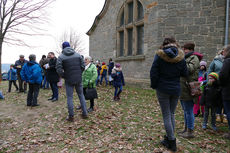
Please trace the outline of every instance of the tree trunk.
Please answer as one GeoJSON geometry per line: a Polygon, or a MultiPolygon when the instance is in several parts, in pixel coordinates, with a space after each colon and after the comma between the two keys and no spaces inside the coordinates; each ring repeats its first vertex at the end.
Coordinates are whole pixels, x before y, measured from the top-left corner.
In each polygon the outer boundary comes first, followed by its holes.
{"type": "Polygon", "coordinates": [[[2,47],[3,41],[0,41],[0,83],[2,80],[2,59],[1,61],[2,57],[2,47]]]}

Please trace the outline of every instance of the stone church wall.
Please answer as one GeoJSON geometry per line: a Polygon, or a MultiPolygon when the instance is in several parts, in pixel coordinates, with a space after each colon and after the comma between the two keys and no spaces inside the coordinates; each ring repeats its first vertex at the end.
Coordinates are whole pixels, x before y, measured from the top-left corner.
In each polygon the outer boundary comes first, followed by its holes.
{"type": "Polygon", "coordinates": [[[218,49],[222,48],[224,43],[225,21],[225,10],[226,4],[225,0],[148,0],[140,0],[144,8],[144,55],[140,58],[133,57],[133,58],[116,58],[117,45],[117,33],[116,29],[118,14],[125,0],[111,0],[108,8],[104,16],[100,19],[93,32],[89,35],[90,42],[89,47],[90,55],[96,60],[100,60],[108,63],[108,59],[111,57],[117,62],[121,63],[125,77],[135,79],[149,79],[149,73],[154,57],[154,53],[159,47],[166,36],[174,36],[181,46],[186,42],[195,42],[196,46],[196,50],[204,54],[204,59],[209,62],[213,59],[218,49]]]}

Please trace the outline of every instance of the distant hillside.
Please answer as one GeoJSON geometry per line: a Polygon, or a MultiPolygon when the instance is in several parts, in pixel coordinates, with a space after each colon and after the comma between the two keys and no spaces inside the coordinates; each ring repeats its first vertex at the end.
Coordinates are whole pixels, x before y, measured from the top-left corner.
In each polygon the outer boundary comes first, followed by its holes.
{"type": "Polygon", "coordinates": [[[8,72],[9,68],[10,70],[10,65],[12,64],[2,64],[2,72],[8,72]]]}

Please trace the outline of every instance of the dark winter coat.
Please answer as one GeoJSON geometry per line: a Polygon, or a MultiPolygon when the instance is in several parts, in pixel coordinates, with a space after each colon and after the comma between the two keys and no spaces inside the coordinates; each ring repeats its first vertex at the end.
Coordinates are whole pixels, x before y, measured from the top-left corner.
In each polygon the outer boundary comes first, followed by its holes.
{"type": "Polygon", "coordinates": [[[82,72],[83,72],[85,68],[84,61],[83,57],[79,54],[75,52],[75,50],[69,47],[67,47],[63,49],[62,53],[58,58],[56,67],[57,69],[58,74],[65,79],[65,81],[69,83],[70,84],[77,84],[82,82],[82,72]]]}
{"type": "Polygon", "coordinates": [[[8,72],[8,80],[13,81],[17,80],[17,70],[15,69],[10,69],[8,72]]]}
{"type": "Polygon", "coordinates": [[[51,83],[55,83],[59,82],[59,76],[56,70],[56,67],[57,59],[55,56],[53,59],[52,57],[49,61],[49,68],[47,70],[47,80],[51,83]]]}
{"type": "Polygon", "coordinates": [[[172,44],[173,45],[169,45],[169,46],[157,51],[150,71],[151,87],[163,93],[171,95],[180,95],[180,77],[183,76],[187,76],[187,69],[183,51],[179,49],[174,45],[172,44]]]}
{"type": "Polygon", "coordinates": [[[220,105],[221,105],[221,91],[216,82],[215,81],[213,85],[205,85],[204,90],[201,97],[200,104],[201,105],[205,105],[207,107],[216,107],[220,105]]]}
{"type": "Polygon", "coordinates": [[[32,84],[41,84],[42,80],[42,70],[39,64],[35,62],[29,61],[31,62],[26,63],[23,67],[20,73],[22,80],[28,82],[32,84]]]}
{"type": "Polygon", "coordinates": [[[113,79],[113,86],[116,87],[124,86],[125,84],[124,77],[122,71],[122,70],[123,69],[119,68],[114,67],[112,71],[111,76],[113,79]]]}
{"type": "Polygon", "coordinates": [[[15,62],[14,68],[17,69],[17,74],[20,75],[20,73],[22,69],[22,68],[24,65],[25,64],[29,61],[26,60],[22,61],[18,60],[15,62]],[[17,66],[21,66],[21,68],[17,68],[17,66]]]}
{"type": "Polygon", "coordinates": [[[114,62],[110,62],[108,66],[109,67],[108,71],[108,75],[111,75],[112,71],[112,70],[114,67],[114,62]]]}
{"type": "Polygon", "coordinates": [[[95,66],[97,67],[97,72],[98,76],[100,76],[101,66],[99,65],[95,66]]]}
{"type": "Polygon", "coordinates": [[[229,101],[230,103],[230,56],[228,57],[226,57],[224,61],[223,66],[219,74],[219,81],[222,88],[222,95],[223,101],[229,101]]]}

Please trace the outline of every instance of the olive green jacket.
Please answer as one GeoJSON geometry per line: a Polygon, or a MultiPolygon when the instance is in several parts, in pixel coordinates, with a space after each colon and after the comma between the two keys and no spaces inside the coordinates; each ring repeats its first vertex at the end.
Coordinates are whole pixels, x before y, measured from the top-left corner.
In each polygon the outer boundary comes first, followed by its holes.
{"type": "Polygon", "coordinates": [[[191,96],[190,93],[188,86],[186,84],[186,80],[187,82],[198,81],[198,77],[199,65],[200,67],[199,63],[200,63],[198,56],[197,58],[197,55],[192,55],[185,59],[186,61],[186,63],[189,74],[187,78],[183,77],[181,77],[180,82],[181,87],[181,91],[180,100],[187,101],[193,100],[195,98],[191,96]]]}
{"type": "Polygon", "coordinates": [[[82,80],[83,84],[83,88],[87,88],[89,84],[90,89],[91,88],[93,87],[94,89],[96,86],[97,73],[97,69],[95,65],[93,64],[91,64],[84,72],[83,70],[82,78],[83,82],[82,80]]]}

